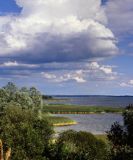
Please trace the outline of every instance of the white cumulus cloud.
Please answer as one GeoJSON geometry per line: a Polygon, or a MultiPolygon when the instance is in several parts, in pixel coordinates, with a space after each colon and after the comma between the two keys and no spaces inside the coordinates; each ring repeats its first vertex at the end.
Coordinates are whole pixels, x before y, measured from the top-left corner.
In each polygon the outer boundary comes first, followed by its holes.
{"type": "Polygon", "coordinates": [[[0,67],[26,67],[31,68],[38,67],[38,65],[34,64],[29,64],[19,63],[16,61],[8,61],[6,62],[5,62],[1,64],[0,63],[0,67]]]}
{"type": "Polygon", "coordinates": [[[78,0],[27,0],[16,0],[17,5],[23,8],[19,15],[9,16],[11,15],[4,16],[0,16],[0,57],[10,56],[19,60],[20,59],[24,61],[45,62],[51,62],[74,61],[93,58],[98,58],[112,56],[117,54],[118,49],[116,45],[116,40],[114,35],[111,30],[107,26],[107,18],[103,8],[101,4],[101,0],[88,0],[84,1],[78,0]]]}
{"type": "Polygon", "coordinates": [[[119,74],[113,70],[113,66],[110,66],[102,65],[96,62],[92,62],[90,63],[85,64],[81,67],[84,69],[78,69],[78,68],[74,70],[70,70],[66,68],[63,70],[59,70],[42,72],[41,75],[43,78],[49,81],[49,80],[53,82],[63,82],[76,81],[78,83],[83,83],[91,81],[109,81],[116,80],[118,78],[119,74]]]}
{"type": "Polygon", "coordinates": [[[123,87],[131,87],[132,89],[133,85],[133,80],[128,80],[130,81],[120,83],[120,86],[123,87]]]}
{"type": "Polygon", "coordinates": [[[74,81],[76,81],[78,83],[85,83],[86,81],[84,78],[83,71],[82,70],[78,70],[74,72],[65,73],[61,75],[58,73],[59,74],[48,73],[42,72],[41,74],[43,78],[50,80],[54,82],[59,82],[57,83],[61,82],[74,81]]]}

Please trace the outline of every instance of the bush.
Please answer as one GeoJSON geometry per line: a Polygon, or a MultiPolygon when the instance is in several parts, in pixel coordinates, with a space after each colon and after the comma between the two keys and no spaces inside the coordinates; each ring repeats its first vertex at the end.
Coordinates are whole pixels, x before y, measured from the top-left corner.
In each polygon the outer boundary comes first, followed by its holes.
{"type": "Polygon", "coordinates": [[[72,130],[68,130],[60,134],[58,139],[57,142],[57,152],[56,159],[61,160],[102,160],[106,159],[107,155],[107,151],[105,143],[101,140],[98,140],[95,136],[90,133],[86,132],[81,132],[83,131],[77,132],[72,130]]]}

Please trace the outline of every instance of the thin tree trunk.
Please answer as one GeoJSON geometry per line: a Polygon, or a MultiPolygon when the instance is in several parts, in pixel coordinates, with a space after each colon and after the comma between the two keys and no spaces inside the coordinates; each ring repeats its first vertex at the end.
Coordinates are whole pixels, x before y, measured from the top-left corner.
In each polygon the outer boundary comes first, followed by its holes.
{"type": "Polygon", "coordinates": [[[11,148],[9,148],[6,152],[5,156],[5,160],[9,160],[11,155],[11,148]]]}
{"type": "Polygon", "coordinates": [[[3,157],[3,147],[2,140],[0,140],[0,160],[4,160],[3,157]]]}

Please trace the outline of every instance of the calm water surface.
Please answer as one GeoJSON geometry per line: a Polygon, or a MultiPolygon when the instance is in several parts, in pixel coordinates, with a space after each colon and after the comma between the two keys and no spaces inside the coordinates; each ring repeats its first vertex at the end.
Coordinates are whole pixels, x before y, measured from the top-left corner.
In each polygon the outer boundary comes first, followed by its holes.
{"type": "MultiPolygon", "coordinates": [[[[112,114],[108,113],[110,114],[98,114],[80,115],[76,115],[70,114],[64,115],[66,114],[57,115],[60,116],[67,117],[74,120],[78,122],[78,124],[76,125],[61,127],[56,127],[56,131],[60,132],[65,130],[72,129],[78,131],[86,131],[91,132],[95,134],[102,134],[109,130],[112,124],[116,121],[120,122],[122,125],[122,116],[119,114],[112,114]]],[[[115,107],[125,107],[129,104],[133,103],[133,96],[55,96],[55,98],[59,99],[63,99],[60,101],[60,100],[56,102],[52,102],[50,103],[63,104],[84,105],[94,106],[98,106],[115,107]]]]}
{"type": "Polygon", "coordinates": [[[62,101],[53,102],[53,103],[66,104],[81,105],[98,106],[116,107],[125,107],[129,104],[133,103],[133,96],[55,96],[55,98],[60,99],[65,99],[62,101]]]}
{"type": "Polygon", "coordinates": [[[60,117],[64,116],[62,117],[68,117],[78,122],[78,124],[76,125],[61,127],[57,127],[54,129],[58,132],[61,132],[66,130],[71,129],[78,131],[85,131],[90,132],[94,134],[103,134],[110,129],[111,125],[116,121],[120,122],[121,125],[122,123],[122,116],[119,114],[94,114],[82,115],[66,114],[68,115],[64,114],[57,114],[55,115],[60,117]]]}

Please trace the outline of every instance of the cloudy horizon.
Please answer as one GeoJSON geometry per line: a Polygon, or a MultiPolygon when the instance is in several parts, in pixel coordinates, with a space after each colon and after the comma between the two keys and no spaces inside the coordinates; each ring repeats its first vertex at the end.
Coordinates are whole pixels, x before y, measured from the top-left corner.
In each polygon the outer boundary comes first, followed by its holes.
{"type": "Polygon", "coordinates": [[[35,86],[44,93],[51,95],[63,94],[70,95],[74,94],[79,95],[133,95],[133,21],[133,0],[72,0],[27,0],[6,0],[0,3],[0,86],[5,85],[9,80],[15,83],[19,86],[35,86]]]}

